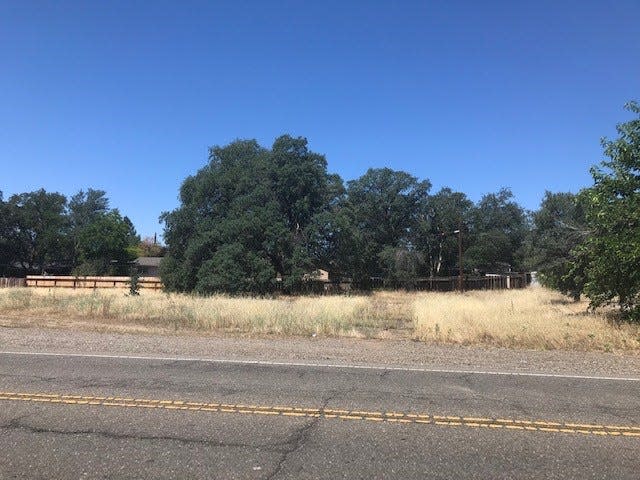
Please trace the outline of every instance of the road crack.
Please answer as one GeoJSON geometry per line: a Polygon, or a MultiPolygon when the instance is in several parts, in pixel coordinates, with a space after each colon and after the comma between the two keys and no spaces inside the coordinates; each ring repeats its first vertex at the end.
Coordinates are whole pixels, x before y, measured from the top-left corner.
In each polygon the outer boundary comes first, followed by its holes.
{"type": "Polygon", "coordinates": [[[201,445],[212,448],[246,448],[270,451],[281,452],[283,447],[290,445],[291,440],[275,443],[271,442],[263,444],[256,444],[237,442],[229,442],[158,435],[145,435],[126,433],[119,433],[93,429],[79,430],[66,430],[51,428],[43,428],[30,425],[20,422],[25,418],[32,415],[22,415],[11,420],[6,425],[0,425],[0,430],[8,431],[13,430],[19,430],[35,434],[47,434],[69,436],[95,436],[108,439],[123,440],[146,441],[160,441],[173,442],[185,445],[201,445]]]}
{"type": "MultiPolygon", "coordinates": [[[[298,451],[304,446],[308,439],[312,430],[318,425],[321,420],[320,416],[311,419],[311,421],[307,422],[297,429],[285,444],[288,448],[283,451],[281,456],[272,473],[265,477],[266,480],[272,480],[276,478],[283,469],[285,464],[292,455],[298,451]]],[[[320,408],[321,412],[325,410],[329,402],[334,398],[335,394],[332,394],[325,397],[320,408]]]]}

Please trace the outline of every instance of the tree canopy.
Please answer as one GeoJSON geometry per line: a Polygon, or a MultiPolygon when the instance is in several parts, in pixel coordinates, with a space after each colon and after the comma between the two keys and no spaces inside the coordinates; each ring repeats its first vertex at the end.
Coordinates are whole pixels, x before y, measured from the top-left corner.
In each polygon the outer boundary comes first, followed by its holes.
{"type": "Polygon", "coordinates": [[[67,225],[67,220],[65,216],[66,204],[66,198],[58,193],[50,193],[42,189],[36,191],[14,195],[8,199],[6,208],[9,212],[10,229],[8,241],[12,243],[14,247],[13,261],[25,270],[44,269],[46,265],[63,262],[68,252],[68,244],[66,235],[67,225]]]}
{"type": "Polygon", "coordinates": [[[308,149],[307,139],[283,135],[275,140],[271,148],[264,148],[254,140],[240,140],[210,149],[208,163],[194,175],[185,179],[180,189],[180,207],[163,215],[167,255],[161,266],[163,281],[168,290],[204,293],[268,293],[278,289],[289,293],[304,288],[304,279],[318,269],[328,270],[333,279],[349,278],[362,288],[379,285],[411,287],[419,277],[451,274],[458,264],[457,241],[453,232],[463,222],[467,245],[476,246],[475,262],[489,268],[520,265],[519,252],[526,227],[524,210],[516,204],[509,190],[487,195],[477,207],[462,193],[446,188],[430,196],[431,181],[387,168],[373,168],[344,186],[339,176],[328,172],[325,157],[308,149]],[[497,237],[500,249],[485,253],[482,249],[495,243],[497,237]],[[481,235],[494,235],[485,240],[481,235]]]}
{"type": "Polygon", "coordinates": [[[640,319],[640,105],[632,101],[626,108],[636,117],[617,126],[618,138],[601,140],[606,160],[591,169],[594,185],[580,191],[578,195],[566,193],[546,193],[540,209],[533,216],[533,226],[527,242],[528,264],[540,270],[543,283],[579,299],[581,294],[589,296],[591,308],[596,308],[605,305],[617,305],[624,317],[640,319]]]}
{"type": "Polygon", "coordinates": [[[405,172],[383,168],[369,170],[361,177],[347,183],[347,199],[343,207],[351,225],[352,236],[346,240],[351,242],[350,249],[354,254],[344,261],[352,277],[363,283],[371,277],[384,278],[391,281],[407,281],[407,275],[415,277],[421,266],[422,259],[416,253],[414,238],[420,211],[424,209],[423,205],[427,200],[431,183],[427,180],[421,181],[405,172]]]}
{"type": "Polygon", "coordinates": [[[539,210],[532,215],[532,228],[527,243],[527,265],[539,272],[541,284],[578,299],[584,287],[584,277],[570,274],[571,265],[578,261],[576,249],[585,239],[589,233],[585,221],[584,210],[576,195],[569,193],[554,193],[547,191],[544,197],[539,210]]]}
{"type": "Polygon", "coordinates": [[[435,194],[430,196],[422,205],[416,230],[415,241],[416,248],[424,253],[427,264],[427,272],[429,276],[452,275],[454,269],[459,268],[458,238],[456,233],[462,226],[464,244],[469,245],[468,230],[463,227],[470,225],[472,212],[474,206],[464,193],[454,191],[446,186],[435,194]]]}
{"type": "Polygon", "coordinates": [[[106,192],[90,189],[79,192],[68,201],[63,194],[41,190],[12,195],[6,202],[0,194],[0,274],[57,273],[93,274],[98,275],[115,273],[128,274],[129,262],[135,258],[133,247],[140,242],[131,221],[116,210],[109,209],[106,192]]]}
{"type": "Polygon", "coordinates": [[[165,248],[148,238],[141,242],[128,218],[112,208],[104,190],[83,189],[68,200],[63,194],[41,190],[4,197],[0,191],[0,274],[64,271],[79,274],[125,274],[136,255],[166,256],[160,267],[167,290],[207,294],[218,292],[238,294],[300,291],[318,269],[328,270],[333,280],[348,279],[363,289],[378,285],[412,288],[419,278],[456,275],[460,272],[476,274],[538,269],[543,284],[577,298],[586,293],[593,308],[614,303],[627,316],[640,319],[640,106],[633,101],[626,106],[634,118],[617,126],[618,138],[602,140],[606,160],[591,170],[594,184],[576,194],[547,192],[537,212],[525,212],[507,187],[487,194],[475,204],[463,193],[444,187],[432,195],[430,181],[388,168],[370,168],[360,177],[344,182],[338,175],[328,172],[325,156],[310,150],[306,138],[281,135],[267,149],[254,140],[241,140],[210,148],[207,165],[181,183],[178,209],[163,213],[165,248]],[[457,243],[462,239],[464,253],[461,266],[457,243]]]}
{"type": "Polygon", "coordinates": [[[500,272],[521,270],[523,266],[524,253],[522,247],[528,228],[526,212],[516,202],[510,189],[504,188],[498,192],[484,195],[478,204],[470,213],[470,244],[465,253],[465,263],[472,268],[485,272],[500,272]]]}
{"type": "Polygon", "coordinates": [[[590,299],[593,307],[615,303],[625,315],[640,319],[640,105],[632,101],[626,108],[637,117],[617,126],[618,138],[614,140],[603,139],[602,143],[607,160],[591,170],[594,185],[580,192],[580,200],[585,209],[586,222],[590,232],[585,242],[579,248],[578,255],[580,259],[573,270],[574,274],[585,276],[584,291],[590,299]]]}
{"type": "Polygon", "coordinates": [[[285,135],[276,139],[271,149],[265,149],[253,140],[238,140],[226,146],[210,148],[209,163],[195,175],[185,180],[180,191],[181,207],[164,215],[167,258],[163,264],[163,281],[168,289],[182,291],[244,293],[248,292],[265,293],[275,290],[277,281],[286,289],[295,288],[305,274],[318,262],[313,253],[320,249],[312,244],[317,240],[318,216],[328,212],[343,190],[339,177],[328,174],[325,157],[309,150],[306,139],[285,135]]]}

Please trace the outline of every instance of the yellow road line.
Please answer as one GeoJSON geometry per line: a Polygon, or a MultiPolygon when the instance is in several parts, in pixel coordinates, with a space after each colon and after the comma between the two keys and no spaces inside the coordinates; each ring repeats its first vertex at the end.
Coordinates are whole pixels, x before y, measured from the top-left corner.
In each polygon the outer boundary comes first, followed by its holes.
{"type": "Polygon", "coordinates": [[[568,423],[534,420],[431,415],[423,413],[392,411],[388,412],[279,406],[209,403],[166,399],[146,399],[112,396],[108,397],[42,393],[0,392],[0,401],[17,401],[74,405],[87,405],[115,407],[217,412],[246,414],[337,419],[348,421],[356,421],[361,420],[394,423],[428,424],[442,426],[460,426],[472,428],[487,428],[574,434],[578,433],[605,436],[640,437],[640,425],[605,425],[582,423],[568,423]]]}

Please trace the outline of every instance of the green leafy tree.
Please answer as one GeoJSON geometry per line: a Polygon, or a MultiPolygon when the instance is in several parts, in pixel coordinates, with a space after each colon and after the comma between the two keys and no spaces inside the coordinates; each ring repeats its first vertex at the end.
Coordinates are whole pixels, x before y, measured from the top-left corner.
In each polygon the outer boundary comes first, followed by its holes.
{"type": "Polygon", "coordinates": [[[353,247],[359,240],[359,232],[355,227],[350,216],[344,206],[345,197],[343,195],[341,200],[326,211],[315,216],[307,231],[309,253],[318,267],[329,271],[330,276],[335,280],[351,277],[351,266],[356,264],[358,253],[353,247]]]}
{"type": "Polygon", "coordinates": [[[532,228],[527,241],[527,266],[533,270],[537,270],[542,284],[571,296],[577,301],[584,287],[584,274],[578,275],[575,267],[579,262],[576,248],[585,240],[589,232],[585,222],[584,210],[574,194],[568,193],[552,193],[547,190],[539,210],[533,213],[532,220],[532,228]],[[574,266],[574,273],[570,274],[572,265],[574,266]]]}
{"type": "Polygon", "coordinates": [[[216,250],[211,259],[206,260],[198,272],[196,291],[200,293],[208,293],[212,291],[219,291],[235,293],[252,293],[265,294],[272,291],[276,272],[273,266],[266,257],[261,255],[257,252],[247,251],[246,247],[239,243],[230,243],[221,246],[216,250]]]}
{"type": "Polygon", "coordinates": [[[586,281],[584,291],[591,301],[592,308],[615,303],[625,315],[640,320],[640,104],[632,102],[625,107],[637,117],[617,126],[618,138],[614,140],[603,139],[602,143],[605,154],[609,159],[602,162],[601,167],[593,167],[591,171],[595,185],[582,191],[579,196],[585,207],[586,221],[591,234],[586,241],[579,249],[581,264],[585,266],[586,281]]]}
{"type": "Polygon", "coordinates": [[[312,233],[316,222],[316,217],[324,214],[332,208],[344,191],[340,177],[327,173],[327,164],[325,156],[309,151],[306,138],[294,138],[288,135],[283,135],[275,140],[270,152],[271,186],[278,205],[278,213],[284,228],[281,234],[286,236],[286,241],[281,243],[281,257],[276,259],[275,266],[277,272],[282,278],[285,289],[297,289],[301,287],[303,277],[311,271],[321,266],[326,268],[314,254],[316,247],[312,233]]]}
{"type": "MultiPolygon", "coordinates": [[[[286,229],[278,214],[278,207],[270,183],[269,152],[252,140],[234,142],[224,147],[210,148],[209,163],[195,175],[187,178],[181,186],[180,193],[181,206],[176,210],[163,214],[161,218],[165,224],[164,238],[167,244],[167,256],[161,265],[161,276],[167,289],[178,291],[195,291],[206,293],[221,291],[235,293],[246,291],[242,270],[230,273],[228,282],[223,286],[210,270],[216,265],[231,266],[239,254],[254,252],[247,267],[251,271],[259,271],[265,260],[282,268],[280,250],[286,229]],[[235,243],[236,247],[232,249],[221,248],[235,243]],[[257,265],[250,265],[257,259],[257,265]]],[[[258,287],[261,291],[275,288],[275,273],[258,287]]]]}
{"type": "Polygon", "coordinates": [[[7,209],[11,212],[9,218],[12,224],[6,228],[11,231],[10,241],[13,242],[13,256],[15,261],[21,265],[24,272],[45,272],[48,266],[64,264],[68,256],[68,245],[67,241],[68,221],[66,214],[66,197],[58,193],[50,193],[42,189],[36,191],[14,195],[9,198],[7,209]]]}
{"type": "Polygon", "coordinates": [[[13,271],[14,267],[14,263],[17,259],[17,253],[16,244],[14,240],[15,236],[15,227],[16,227],[12,205],[3,200],[2,192],[0,190],[0,276],[10,275],[13,271]]]}
{"type": "Polygon", "coordinates": [[[136,258],[133,253],[132,244],[135,240],[135,234],[132,230],[131,222],[126,217],[122,217],[118,210],[114,209],[97,217],[80,230],[78,237],[78,247],[80,264],[75,270],[76,275],[103,275],[108,274],[129,275],[131,267],[130,262],[136,258]]]}
{"type": "Polygon", "coordinates": [[[464,260],[466,266],[485,272],[502,272],[512,270],[520,270],[523,266],[523,258],[524,254],[523,245],[528,229],[527,217],[523,208],[514,201],[512,192],[505,188],[498,192],[485,195],[481,199],[471,213],[468,236],[469,247],[465,249],[464,260]]]}
{"type": "MultiPolygon", "coordinates": [[[[344,248],[353,251],[348,268],[352,276],[359,284],[366,284],[371,277],[380,277],[393,283],[394,271],[400,271],[400,265],[394,265],[395,258],[405,264],[402,270],[407,271],[406,266],[407,255],[399,252],[415,252],[414,235],[422,205],[427,199],[431,183],[427,180],[420,181],[415,177],[405,172],[392,170],[388,168],[370,169],[361,177],[347,183],[347,199],[344,206],[344,214],[351,226],[344,240],[349,244],[344,248]]],[[[413,259],[417,261],[421,256],[412,254],[413,259]]],[[[418,271],[420,266],[416,265],[411,271],[418,271]]]]}
{"type": "Polygon", "coordinates": [[[101,190],[96,190],[89,188],[87,191],[81,190],[70,198],[68,208],[69,234],[72,251],[71,252],[72,256],[71,261],[73,266],[77,267],[80,261],[80,246],[79,244],[81,232],[91,224],[105,215],[109,210],[109,202],[105,192],[101,190]]]}
{"type": "Polygon", "coordinates": [[[268,293],[276,288],[278,279],[285,290],[299,288],[303,275],[317,267],[320,260],[317,230],[318,216],[326,214],[334,205],[342,187],[338,177],[327,174],[325,157],[309,151],[306,139],[285,135],[276,139],[271,149],[265,149],[254,140],[238,140],[226,146],[210,148],[209,163],[195,175],[186,179],[180,189],[180,207],[160,216],[165,225],[164,239],[167,245],[167,255],[160,268],[163,281],[168,290],[182,291],[243,293],[247,292],[268,293]]]}
{"type": "Polygon", "coordinates": [[[102,274],[114,272],[128,274],[127,264],[139,241],[131,221],[116,210],[109,210],[105,191],[90,189],[78,192],[68,203],[65,195],[40,190],[13,195],[5,202],[0,194],[0,273],[15,272],[18,265],[22,273],[68,272],[74,269],[76,273],[91,274],[102,274]]]}
{"type": "Polygon", "coordinates": [[[379,259],[384,275],[385,285],[391,287],[397,288],[412,289],[416,286],[416,281],[424,267],[424,256],[417,250],[408,248],[390,247],[385,247],[379,255],[379,259]]]}
{"type": "Polygon", "coordinates": [[[459,229],[461,225],[469,224],[473,204],[464,193],[453,191],[449,188],[442,188],[439,192],[429,197],[421,212],[416,231],[415,243],[420,251],[425,255],[428,269],[426,273],[430,276],[450,275],[458,266],[458,237],[453,232],[459,229]]]}
{"type": "Polygon", "coordinates": [[[68,211],[70,225],[75,229],[81,229],[96,220],[109,211],[109,201],[106,196],[106,192],[101,190],[97,190],[89,188],[85,191],[81,190],[70,198],[69,202],[68,211]]]}

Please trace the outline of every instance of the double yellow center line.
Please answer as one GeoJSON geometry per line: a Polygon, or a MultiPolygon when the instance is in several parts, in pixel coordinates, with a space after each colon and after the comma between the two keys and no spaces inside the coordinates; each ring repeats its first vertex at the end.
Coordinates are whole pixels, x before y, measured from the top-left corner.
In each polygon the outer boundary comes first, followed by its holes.
{"type": "Polygon", "coordinates": [[[610,436],[640,437],[640,426],[608,425],[552,422],[537,420],[507,419],[478,417],[446,416],[389,411],[385,412],[279,406],[272,406],[195,402],[188,401],[130,398],[107,396],[94,396],[35,393],[0,392],[0,401],[18,401],[56,404],[77,405],[195,411],[297,417],[303,417],[396,423],[438,425],[532,431],[610,436]]]}

